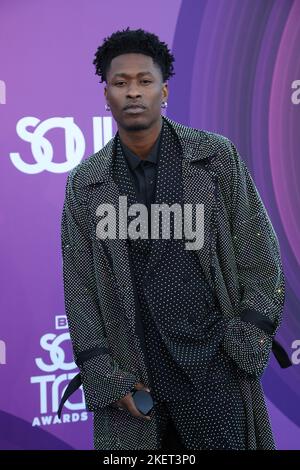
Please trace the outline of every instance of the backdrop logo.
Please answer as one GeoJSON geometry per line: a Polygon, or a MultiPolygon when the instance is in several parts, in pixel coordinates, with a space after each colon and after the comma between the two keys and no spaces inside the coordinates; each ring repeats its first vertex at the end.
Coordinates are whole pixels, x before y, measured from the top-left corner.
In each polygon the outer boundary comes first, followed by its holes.
{"type": "Polygon", "coordinates": [[[4,81],[2,80],[0,80],[0,104],[6,104],[6,85],[4,81]]]}
{"type": "Polygon", "coordinates": [[[300,80],[294,80],[292,83],[291,88],[295,90],[292,94],[291,96],[291,100],[293,104],[298,105],[300,104],[300,80]]]}
{"type": "MultiPolygon", "coordinates": [[[[77,371],[73,372],[76,367],[75,362],[66,362],[66,347],[70,348],[70,337],[69,332],[64,332],[59,334],[51,333],[44,334],[40,339],[40,344],[43,354],[43,358],[39,357],[35,358],[35,364],[41,373],[30,378],[31,383],[37,385],[39,392],[39,411],[40,415],[33,418],[32,426],[37,426],[55,424],[63,422],[65,423],[88,420],[88,416],[86,411],[79,413],[77,412],[86,408],[82,388],[82,386],[79,390],[80,401],[75,403],[67,400],[65,404],[66,409],[70,410],[70,413],[64,413],[60,420],[57,415],[58,406],[62,395],[68,383],[77,373],[77,371]]],[[[55,320],[56,324],[62,328],[63,320],[64,316],[59,316],[55,320]]]]}
{"type": "Polygon", "coordinates": [[[291,359],[291,362],[296,365],[300,364],[300,340],[297,339],[293,341],[292,345],[292,349],[296,350],[292,353],[291,359]]]}
{"type": "MultiPolygon", "coordinates": [[[[23,160],[19,152],[10,152],[10,157],[13,164],[17,169],[24,173],[31,174],[36,174],[46,170],[55,173],[62,173],[70,171],[73,168],[82,160],[85,150],[85,141],[83,133],[72,117],[53,117],[42,121],[38,118],[29,116],[19,120],[16,127],[17,134],[23,140],[31,144],[31,151],[35,162],[29,163],[23,160]],[[66,161],[62,162],[53,162],[54,153],[52,143],[44,136],[47,132],[56,128],[63,128],[65,137],[65,147],[66,161]],[[27,129],[32,127],[33,130],[27,129]]],[[[112,137],[112,117],[93,117],[94,144],[94,152],[99,151],[112,137]]]]}
{"type": "Polygon", "coordinates": [[[0,340],[0,364],[4,365],[5,363],[6,365],[6,343],[2,340],[0,340]]]}
{"type": "Polygon", "coordinates": [[[67,318],[66,315],[57,315],[55,318],[55,328],[58,329],[64,329],[68,328],[67,318]]]}

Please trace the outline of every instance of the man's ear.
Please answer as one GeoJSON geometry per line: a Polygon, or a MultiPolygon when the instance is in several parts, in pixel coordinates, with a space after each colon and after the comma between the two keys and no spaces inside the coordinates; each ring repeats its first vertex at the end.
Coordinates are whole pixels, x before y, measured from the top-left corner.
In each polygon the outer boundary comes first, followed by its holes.
{"type": "Polygon", "coordinates": [[[167,100],[169,92],[168,89],[168,84],[166,81],[163,86],[163,98],[167,100]]]}

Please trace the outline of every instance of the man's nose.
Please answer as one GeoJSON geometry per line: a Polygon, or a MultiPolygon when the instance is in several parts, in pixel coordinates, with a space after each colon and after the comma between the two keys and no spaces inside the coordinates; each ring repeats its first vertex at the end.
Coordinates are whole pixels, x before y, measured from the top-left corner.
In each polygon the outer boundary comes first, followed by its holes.
{"type": "Polygon", "coordinates": [[[130,84],[127,91],[127,96],[131,98],[141,97],[141,93],[139,88],[137,84],[130,84]]]}

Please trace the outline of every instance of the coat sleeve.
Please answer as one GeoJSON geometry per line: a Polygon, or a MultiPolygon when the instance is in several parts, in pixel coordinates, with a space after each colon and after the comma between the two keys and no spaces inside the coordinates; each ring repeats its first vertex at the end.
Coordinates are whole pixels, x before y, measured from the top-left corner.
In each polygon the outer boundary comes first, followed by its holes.
{"type": "Polygon", "coordinates": [[[254,377],[261,377],[268,363],[272,347],[272,341],[281,323],[285,298],[285,282],[278,239],[264,205],[252,178],[244,162],[240,157],[234,144],[230,141],[231,147],[232,170],[231,189],[231,211],[230,216],[231,232],[238,272],[238,278],[241,291],[240,304],[238,310],[239,314],[228,321],[223,343],[223,347],[242,370],[254,377]]]}
{"type": "Polygon", "coordinates": [[[74,360],[79,367],[81,376],[87,409],[92,412],[119,399],[127,394],[139,380],[131,373],[121,369],[118,363],[111,357],[107,341],[105,327],[97,299],[97,288],[93,268],[92,242],[89,238],[84,216],[81,205],[76,200],[72,180],[73,170],[68,176],[61,222],[61,240],[63,267],[63,277],[65,309],[68,321],[74,360]],[[84,356],[84,361],[78,360],[84,356]]]}

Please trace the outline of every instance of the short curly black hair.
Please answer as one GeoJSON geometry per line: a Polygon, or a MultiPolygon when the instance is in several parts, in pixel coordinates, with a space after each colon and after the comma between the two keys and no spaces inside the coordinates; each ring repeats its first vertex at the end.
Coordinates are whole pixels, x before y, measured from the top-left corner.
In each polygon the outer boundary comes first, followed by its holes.
{"type": "Polygon", "coordinates": [[[119,55],[132,52],[140,53],[151,56],[156,64],[160,67],[162,74],[163,82],[167,81],[171,76],[175,75],[173,68],[173,63],[175,60],[166,43],[160,41],[158,36],[142,29],[130,30],[128,26],[126,29],[115,32],[109,37],[105,38],[103,44],[99,46],[95,54],[95,58],[93,62],[95,66],[96,70],[95,74],[101,76],[100,84],[104,81],[107,82],[107,71],[113,58],[119,55]]]}

